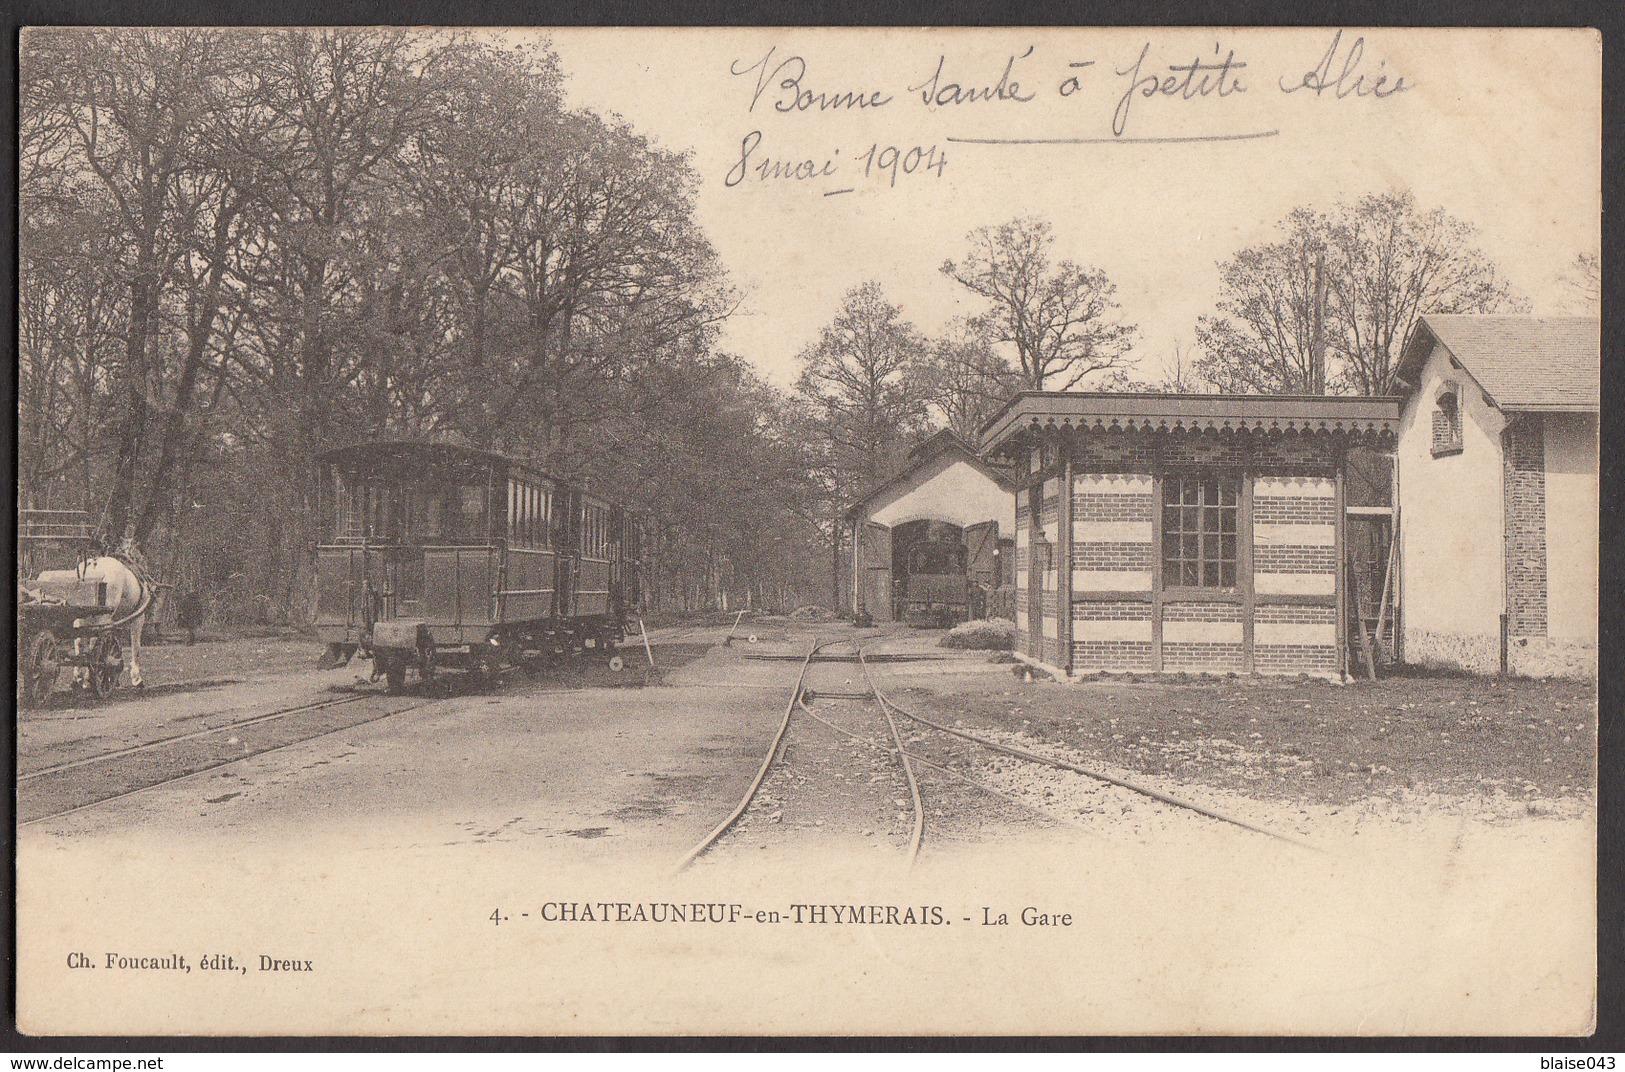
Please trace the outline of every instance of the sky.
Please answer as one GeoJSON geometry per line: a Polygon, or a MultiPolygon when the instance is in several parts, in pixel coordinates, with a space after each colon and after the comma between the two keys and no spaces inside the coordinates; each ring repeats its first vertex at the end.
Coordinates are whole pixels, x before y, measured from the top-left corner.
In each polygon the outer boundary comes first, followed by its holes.
{"type": "Polygon", "coordinates": [[[1142,378],[1155,379],[1175,347],[1193,343],[1197,316],[1214,310],[1219,264],[1240,249],[1274,239],[1279,222],[1297,205],[1327,208],[1370,192],[1409,188],[1422,208],[1440,207],[1477,227],[1479,242],[1538,313],[1558,311],[1567,294],[1558,279],[1578,254],[1600,249],[1600,38],[1587,30],[1140,29],[1119,30],[566,29],[498,32],[505,41],[550,40],[567,75],[570,104],[620,116],[665,149],[687,153],[700,178],[696,214],[743,299],[722,340],[782,387],[794,382],[798,354],[837,313],[843,293],[871,278],[928,334],[983,306],[938,268],[962,254],[973,228],[1034,214],[1054,224],[1057,256],[1103,270],[1115,284],[1123,317],[1141,328],[1133,356],[1142,378]],[[805,176],[771,175],[781,160],[805,176]]]}

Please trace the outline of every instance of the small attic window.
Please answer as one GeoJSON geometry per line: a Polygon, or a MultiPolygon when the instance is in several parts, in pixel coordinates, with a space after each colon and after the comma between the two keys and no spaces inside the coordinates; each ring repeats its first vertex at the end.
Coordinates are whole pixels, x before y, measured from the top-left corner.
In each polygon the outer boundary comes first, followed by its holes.
{"type": "Polygon", "coordinates": [[[1442,387],[1437,394],[1432,417],[1432,454],[1436,457],[1463,452],[1462,426],[1458,385],[1451,383],[1442,387]]]}

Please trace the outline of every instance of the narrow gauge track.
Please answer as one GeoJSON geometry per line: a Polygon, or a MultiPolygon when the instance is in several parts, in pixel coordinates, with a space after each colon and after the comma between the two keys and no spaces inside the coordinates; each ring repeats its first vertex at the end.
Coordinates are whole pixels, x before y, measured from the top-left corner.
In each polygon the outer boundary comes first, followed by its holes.
{"type": "Polygon", "coordinates": [[[912,759],[903,749],[900,733],[893,717],[870,691],[846,691],[821,685],[816,691],[809,685],[809,674],[815,662],[848,664],[861,661],[861,640],[840,640],[821,642],[815,637],[801,664],[781,721],[761,765],[742,799],[732,812],[701,841],[678,861],[677,870],[683,870],[711,849],[732,830],[751,807],[775,763],[782,762],[786,751],[786,740],[797,710],[810,714],[814,720],[849,737],[858,737],[809,710],[807,700],[862,701],[878,712],[894,745],[885,750],[906,781],[912,813],[905,856],[910,865],[918,857],[924,832],[924,806],[912,759]],[[854,655],[843,657],[821,656],[826,650],[847,645],[855,647],[854,655]]]}
{"type": "Polygon", "coordinates": [[[1131,781],[944,725],[901,706],[877,685],[859,639],[818,643],[817,638],[804,658],[783,717],[762,764],[741,801],[729,815],[677,863],[677,871],[687,868],[724,838],[750,808],[775,762],[781,757],[793,717],[798,711],[843,737],[891,757],[905,774],[912,798],[913,820],[906,857],[911,866],[917,859],[924,831],[924,805],[914,768],[916,764],[1052,822],[1068,825],[1093,836],[1099,833],[1075,819],[1000,790],[904,745],[895,715],[936,732],[1024,762],[1061,770],[1149,798],[1166,806],[1314,851],[1325,852],[1320,847],[1131,781]],[[853,644],[866,689],[859,692],[825,691],[817,694],[806,687],[808,672],[822,650],[846,644],[853,644]],[[812,710],[808,699],[867,700],[879,710],[888,728],[889,743],[842,726],[812,710]]]}
{"type": "MultiPolygon", "coordinates": [[[[1069,772],[1149,798],[1162,804],[1315,852],[1323,854],[1326,850],[1309,842],[1262,827],[1161,791],[1057,758],[1007,744],[942,724],[903,707],[876,686],[865,663],[865,677],[878,702],[912,722],[942,734],[978,745],[990,751],[1029,763],[1069,772]]],[[[935,766],[928,758],[916,756],[914,758],[935,766]]],[[[1058,818],[1054,813],[1044,810],[1045,814],[1058,818]]]]}
{"type": "Polygon", "coordinates": [[[370,693],[270,711],[215,727],[162,738],[145,743],[32,771],[17,778],[17,826],[23,827],[79,812],[170,784],[253,757],[354,728],[422,706],[430,700],[370,693]]]}

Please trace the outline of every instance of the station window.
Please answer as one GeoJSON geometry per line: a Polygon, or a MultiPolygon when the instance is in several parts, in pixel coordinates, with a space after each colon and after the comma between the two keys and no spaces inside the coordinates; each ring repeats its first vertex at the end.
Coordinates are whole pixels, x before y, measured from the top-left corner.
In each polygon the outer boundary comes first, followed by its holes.
{"type": "Polygon", "coordinates": [[[1204,476],[1170,476],[1164,480],[1162,573],[1164,587],[1234,588],[1237,584],[1237,542],[1239,503],[1239,479],[1204,476]]]}
{"type": "Polygon", "coordinates": [[[1459,389],[1455,383],[1443,385],[1436,397],[1436,402],[1432,417],[1432,456],[1460,453],[1463,449],[1463,441],[1459,389]]]}

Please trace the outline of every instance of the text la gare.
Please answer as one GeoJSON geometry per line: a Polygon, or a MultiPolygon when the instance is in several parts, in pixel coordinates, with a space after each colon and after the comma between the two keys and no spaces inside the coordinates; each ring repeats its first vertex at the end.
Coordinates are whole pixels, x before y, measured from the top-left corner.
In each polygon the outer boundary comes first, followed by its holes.
{"type": "MultiPolygon", "coordinates": [[[[1016,917],[1022,925],[1032,927],[1069,927],[1073,925],[1073,915],[1069,912],[1058,912],[1040,909],[1032,906],[1022,908],[1016,917]]],[[[983,906],[981,924],[985,926],[1009,926],[1011,921],[1008,913],[999,911],[983,906]]]]}

